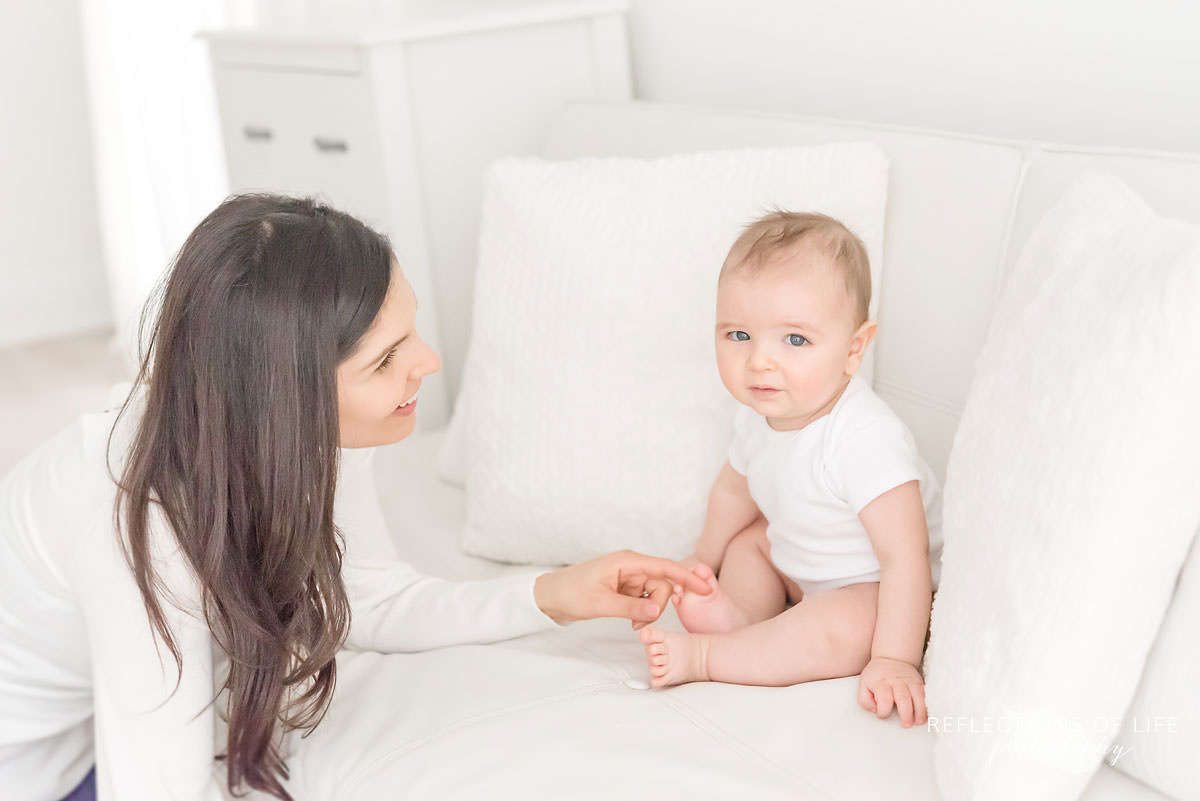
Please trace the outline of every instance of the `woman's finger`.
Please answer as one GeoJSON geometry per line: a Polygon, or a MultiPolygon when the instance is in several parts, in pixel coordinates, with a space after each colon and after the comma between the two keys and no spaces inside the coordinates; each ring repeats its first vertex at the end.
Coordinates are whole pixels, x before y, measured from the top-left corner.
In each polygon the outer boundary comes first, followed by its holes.
{"type": "Polygon", "coordinates": [[[634,622],[649,623],[655,621],[661,615],[662,607],[649,598],[633,597],[617,592],[610,591],[597,598],[591,612],[587,617],[616,617],[628,619],[634,622]]]}
{"type": "Polygon", "coordinates": [[[631,551],[620,554],[626,569],[633,570],[639,570],[651,578],[665,579],[681,586],[686,590],[702,595],[707,595],[711,590],[708,584],[693,573],[674,561],[657,557],[653,557],[631,551]]]}
{"type": "Polygon", "coordinates": [[[659,609],[665,609],[667,602],[672,595],[674,586],[671,582],[664,580],[658,580],[652,579],[646,582],[645,591],[648,595],[649,599],[652,600],[659,609]]]}

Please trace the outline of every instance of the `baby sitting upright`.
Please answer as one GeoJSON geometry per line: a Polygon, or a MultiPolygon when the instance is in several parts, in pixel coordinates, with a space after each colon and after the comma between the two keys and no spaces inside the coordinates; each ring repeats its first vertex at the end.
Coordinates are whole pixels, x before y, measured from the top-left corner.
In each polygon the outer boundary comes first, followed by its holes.
{"type": "Polygon", "coordinates": [[[693,555],[683,562],[714,589],[705,597],[677,588],[673,600],[686,633],[647,627],[640,632],[655,687],[701,680],[773,686],[861,674],[857,698],[863,707],[885,719],[894,706],[904,727],[927,719],[921,670],[940,545],[940,487],[933,473],[920,457],[909,429],[857,373],[878,326],[869,317],[871,279],[866,247],[845,225],[825,215],[776,211],[752,223],[734,243],[719,273],[715,332],[717,365],[723,384],[739,403],[729,457],[711,488],[705,523],[693,555]]]}

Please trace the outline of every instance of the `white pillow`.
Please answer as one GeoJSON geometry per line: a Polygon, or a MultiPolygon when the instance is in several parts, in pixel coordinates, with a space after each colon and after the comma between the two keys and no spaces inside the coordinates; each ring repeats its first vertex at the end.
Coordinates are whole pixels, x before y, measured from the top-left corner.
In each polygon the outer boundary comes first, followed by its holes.
{"type": "Polygon", "coordinates": [[[1110,175],[1087,175],[1076,183],[1033,233],[1000,299],[952,449],[945,488],[943,573],[934,608],[926,675],[931,727],[938,729],[934,764],[942,797],[958,799],[1076,799],[1109,749],[1131,699],[1200,516],[1200,266],[1200,227],[1158,217],[1132,190],[1110,175]]]}
{"type": "Polygon", "coordinates": [[[1120,733],[1107,758],[1110,764],[1178,801],[1200,801],[1200,688],[1196,680],[1200,675],[1200,572],[1200,541],[1199,537],[1193,545],[1179,579],[1174,595],[1147,661],[1134,701],[1124,715],[1120,733]]]}
{"type": "Polygon", "coordinates": [[[701,529],[708,490],[727,451],[734,403],[720,383],[715,364],[713,333],[717,273],[728,249],[744,225],[774,207],[821,211],[841,219],[866,242],[878,287],[888,162],[874,144],[844,144],[815,147],[706,152],[657,159],[593,158],[567,162],[512,159],[495,164],[486,177],[472,335],[457,416],[466,418],[468,517],[461,546],[470,553],[507,562],[572,563],[624,546],[676,558],[687,554],[701,529]]]}

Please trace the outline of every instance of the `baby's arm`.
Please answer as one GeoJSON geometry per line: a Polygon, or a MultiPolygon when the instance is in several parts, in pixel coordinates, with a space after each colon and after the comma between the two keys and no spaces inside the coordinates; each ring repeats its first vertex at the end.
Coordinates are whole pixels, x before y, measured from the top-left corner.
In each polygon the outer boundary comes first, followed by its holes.
{"type": "Polygon", "coordinates": [[[870,662],[863,671],[859,691],[861,704],[883,718],[889,716],[894,702],[903,726],[923,723],[926,718],[923,683],[919,670],[931,606],[932,585],[929,561],[927,525],[918,481],[909,481],[882,494],[862,509],[859,516],[870,538],[880,565],[878,608],[870,662]]]}
{"type": "Polygon", "coordinates": [[[723,560],[726,548],[733,537],[753,522],[760,514],[758,507],[750,494],[746,477],[734,469],[727,460],[715,480],[709,496],[704,527],[696,545],[694,557],[697,561],[705,563],[717,571],[723,560]]]}

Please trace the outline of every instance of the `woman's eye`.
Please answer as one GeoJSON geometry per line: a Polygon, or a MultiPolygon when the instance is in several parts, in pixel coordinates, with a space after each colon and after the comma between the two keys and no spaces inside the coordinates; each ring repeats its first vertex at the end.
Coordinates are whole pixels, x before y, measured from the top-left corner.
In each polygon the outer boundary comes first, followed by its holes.
{"type": "Polygon", "coordinates": [[[375,372],[382,372],[391,364],[395,351],[393,350],[387,354],[377,367],[375,372]]]}
{"type": "Polygon", "coordinates": [[[734,341],[746,341],[750,340],[750,336],[746,332],[738,330],[739,331],[732,331],[727,334],[728,338],[734,341]]]}
{"type": "Polygon", "coordinates": [[[798,347],[808,344],[808,340],[804,336],[796,334],[789,334],[787,338],[789,344],[798,347]]]}

